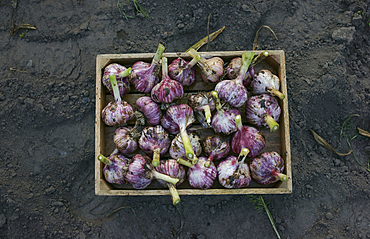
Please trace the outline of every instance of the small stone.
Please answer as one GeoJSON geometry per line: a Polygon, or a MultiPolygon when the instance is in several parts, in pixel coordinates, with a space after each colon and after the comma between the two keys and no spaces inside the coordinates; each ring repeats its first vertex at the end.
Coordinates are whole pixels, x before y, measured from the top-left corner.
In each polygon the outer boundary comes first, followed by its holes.
{"type": "Polygon", "coordinates": [[[63,203],[59,201],[56,201],[52,203],[52,206],[57,207],[55,206],[62,207],[64,204],[63,203]]]}
{"type": "Polygon", "coordinates": [[[90,98],[88,97],[84,97],[82,101],[83,104],[85,104],[89,102],[90,100],[90,98]]]}
{"type": "Polygon", "coordinates": [[[4,101],[5,100],[5,96],[1,93],[0,94],[0,101],[4,101]]]}
{"type": "Polygon", "coordinates": [[[355,27],[343,27],[334,31],[332,35],[333,40],[338,41],[343,41],[350,42],[353,38],[353,36],[355,32],[355,27]]]}
{"type": "Polygon", "coordinates": [[[245,4],[244,3],[241,7],[243,11],[247,12],[248,10],[248,6],[245,4]]]}
{"type": "Polygon", "coordinates": [[[26,66],[28,67],[32,67],[33,65],[33,64],[32,60],[29,60],[26,66]]]}
{"type": "Polygon", "coordinates": [[[55,192],[55,188],[52,186],[48,188],[47,188],[44,193],[45,194],[53,194],[55,192]]]}
{"type": "Polygon", "coordinates": [[[177,25],[177,28],[180,29],[184,28],[186,26],[182,23],[181,23],[177,25]]]}
{"type": "Polygon", "coordinates": [[[331,214],[333,213],[328,212],[329,213],[326,213],[325,217],[327,218],[325,219],[331,220],[335,217],[331,214]]]}

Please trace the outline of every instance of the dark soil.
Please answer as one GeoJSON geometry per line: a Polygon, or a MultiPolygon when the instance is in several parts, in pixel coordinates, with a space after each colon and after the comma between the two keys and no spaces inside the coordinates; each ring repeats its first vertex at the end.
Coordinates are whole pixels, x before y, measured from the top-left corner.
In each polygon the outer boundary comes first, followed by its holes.
{"type": "Polygon", "coordinates": [[[252,50],[255,33],[260,26],[269,25],[280,39],[276,41],[267,29],[261,31],[257,49],[273,49],[286,51],[286,60],[290,121],[293,182],[293,193],[288,195],[265,195],[265,199],[282,238],[370,238],[370,172],[358,164],[368,165],[370,146],[369,138],[358,136],[347,143],[346,139],[357,134],[356,126],[369,131],[370,77],[370,3],[362,0],[324,1],[272,1],[201,1],[197,0],[175,1],[139,1],[149,12],[150,20],[135,12],[134,4],[121,1],[124,11],[135,18],[126,19],[118,12],[117,1],[83,0],[60,1],[40,0],[19,1],[15,9],[11,4],[16,1],[0,2],[0,53],[1,57],[0,100],[1,153],[0,186],[0,238],[199,238],[276,238],[275,233],[265,212],[256,210],[245,195],[233,196],[182,196],[180,206],[173,206],[168,196],[107,197],[94,195],[94,170],[95,64],[96,54],[155,52],[159,42],[165,45],[167,52],[184,51],[207,34],[208,15],[212,13],[209,26],[210,33],[225,26],[225,30],[208,47],[208,51],[252,50]],[[342,154],[352,149],[354,154],[339,156],[318,144],[308,129],[312,129],[342,154]],[[12,17],[16,26],[26,23],[36,26],[37,30],[21,29],[11,36],[12,17]],[[360,115],[351,118],[352,127],[345,127],[346,137],[340,137],[341,126],[352,113],[360,115]],[[116,213],[107,214],[121,207],[116,213]]]}

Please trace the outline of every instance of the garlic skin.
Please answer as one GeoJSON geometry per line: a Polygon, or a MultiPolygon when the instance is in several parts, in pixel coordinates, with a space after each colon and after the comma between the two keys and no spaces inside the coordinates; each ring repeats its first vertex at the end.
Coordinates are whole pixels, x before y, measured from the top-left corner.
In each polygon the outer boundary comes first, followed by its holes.
{"type": "Polygon", "coordinates": [[[245,148],[249,149],[248,157],[254,157],[260,154],[266,144],[264,135],[259,131],[255,128],[250,126],[243,126],[241,120],[241,116],[239,115],[235,117],[235,122],[237,126],[238,130],[234,135],[232,139],[231,147],[233,152],[237,154],[240,154],[242,149],[245,148]]]}
{"type": "Polygon", "coordinates": [[[228,111],[224,110],[222,111],[218,111],[214,114],[211,125],[215,132],[216,133],[221,133],[227,135],[229,135],[237,131],[237,129],[236,125],[234,121],[236,115],[241,115],[240,111],[236,109],[231,109],[228,111]]]}
{"type": "Polygon", "coordinates": [[[151,160],[148,156],[144,155],[137,154],[132,158],[132,162],[129,164],[128,171],[126,175],[126,180],[136,189],[143,189],[145,188],[152,182],[153,178],[150,172],[151,172],[147,165],[151,160]]]}
{"type": "Polygon", "coordinates": [[[157,50],[157,51],[151,63],[150,64],[146,62],[140,61],[136,62],[132,67],[132,73],[130,76],[130,80],[131,82],[139,92],[148,93],[150,93],[152,89],[155,85],[159,83],[160,71],[160,60],[165,48],[162,44],[159,44],[157,50]]]}
{"type": "Polygon", "coordinates": [[[252,92],[255,94],[264,94],[266,93],[271,94],[280,98],[280,99],[284,99],[285,95],[279,91],[280,87],[280,81],[279,77],[275,75],[270,71],[266,69],[262,69],[259,73],[255,75],[251,83],[252,92]]]}
{"type": "Polygon", "coordinates": [[[189,105],[185,104],[180,104],[182,105],[175,105],[168,108],[166,112],[163,116],[161,122],[162,126],[169,131],[170,134],[177,134],[180,132],[180,128],[185,127],[186,130],[186,128],[191,126],[191,124],[195,122],[195,119],[194,114],[192,109],[189,105]]]}
{"type": "Polygon", "coordinates": [[[242,65],[239,74],[235,79],[231,80],[224,80],[220,82],[216,85],[215,89],[218,93],[220,98],[221,99],[228,103],[232,106],[237,108],[244,105],[248,98],[248,92],[243,83],[247,72],[251,62],[254,56],[254,52],[245,52],[242,56],[242,65]]]}
{"type": "Polygon", "coordinates": [[[144,96],[139,98],[138,98],[136,102],[136,105],[139,111],[141,111],[144,115],[148,123],[153,126],[160,124],[162,113],[158,104],[154,102],[151,98],[152,97],[144,96]]]}
{"type": "Polygon", "coordinates": [[[223,187],[228,188],[239,188],[246,187],[250,184],[251,180],[251,177],[249,168],[248,164],[243,161],[239,162],[237,157],[235,156],[229,156],[224,160],[219,163],[217,167],[218,177],[220,183],[223,187]]]}
{"type": "Polygon", "coordinates": [[[230,135],[232,133],[237,131],[237,127],[234,120],[236,115],[240,115],[240,114],[239,110],[235,109],[231,109],[229,110],[223,109],[218,96],[218,92],[216,91],[212,91],[211,93],[216,103],[216,108],[217,112],[214,115],[212,119],[211,125],[215,132],[216,133],[221,133],[226,135],[230,135]]]}
{"type": "Polygon", "coordinates": [[[117,149],[122,153],[124,154],[128,154],[134,152],[138,147],[137,139],[132,135],[132,127],[121,127],[117,129],[116,130],[114,134],[113,139],[113,140],[117,149]]]}
{"type": "Polygon", "coordinates": [[[207,60],[204,58],[198,62],[199,67],[200,65],[202,79],[207,83],[214,83],[218,82],[220,78],[223,74],[223,69],[224,61],[219,57],[213,57],[207,60]]]}
{"type": "Polygon", "coordinates": [[[170,103],[176,99],[179,99],[183,97],[184,93],[183,86],[178,82],[174,80],[173,80],[168,76],[167,59],[166,57],[162,57],[162,81],[154,86],[151,91],[151,96],[152,100],[158,103],[170,103]]]}
{"type": "Polygon", "coordinates": [[[167,160],[162,160],[159,166],[155,168],[158,172],[169,176],[175,178],[179,179],[179,180],[176,184],[176,185],[169,183],[162,180],[157,180],[160,184],[166,187],[168,187],[170,192],[173,204],[173,205],[177,205],[180,201],[180,198],[178,193],[176,189],[176,186],[177,186],[184,182],[186,177],[186,172],[184,167],[178,163],[173,159],[169,159],[167,160]]]}
{"type": "Polygon", "coordinates": [[[206,156],[197,158],[199,159],[197,163],[188,169],[187,175],[188,177],[188,181],[191,187],[202,189],[207,189],[211,187],[213,185],[214,181],[217,176],[217,170],[214,163],[212,161],[209,167],[205,167],[204,164],[207,160],[206,156]]]}
{"type": "Polygon", "coordinates": [[[246,104],[246,117],[247,121],[253,125],[260,127],[265,127],[270,128],[271,131],[275,131],[279,129],[279,125],[278,123],[281,112],[281,109],[276,98],[270,95],[266,94],[259,95],[255,95],[249,98],[246,104]]]}
{"type": "Polygon", "coordinates": [[[214,160],[220,160],[226,157],[228,154],[230,150],[230,145],[228,141],[228,140],[223,138],[218,135],[214,135],[212,136],[208,136],[202,141],[202,145],[204,150],[204,152],[208,157],[207,161],[205,164],[206,167],[210,165],[210,163],[214,160]]]}
{"type": "Polygon", "coordinates": [[[134,117],[134,111],[131,105],[124,101],[120,102],[114,101],[108,103],[106,107],[102,110],[102,119],[105,124],[109,126],[120,125],[125,124],[134,117]]]}
{"type": "MultiPolygon", "coordinates": [[[[220,57],[213,57],[209,59],[207,59],[202,56],[200,56],[200,61],[199,59],[198,65],[201,71],[201,75],[203,80],[207,83],[217,83],[223,74],[223,70],[224,62],[220,57]]],[[[195,49],[191,49],[187,52],[190,56],[195,57],[199,54],[198,53],[195,49]]]]}
{"type": "MultiPolygon", "coordinates": [[[[102,82],[104,86],[108,89],[112,96],[113,94],[113,88],[110,82],[109,76],[111,75],[115,75],[120,94],[121,98],[122,97],[131,91],[130,83],[129,80],[129,76],[125,76],[121,75],[127,70],[127,68],[117,63],[112,63],[105,67],[104,72],[102,78],[102,82]]],[[[131,70],[130,73],[131,75],[131,70]]]]}
{"type": "Polygon", "coordinates": [[[154,168],[154,167],[151,163],[151,159],[145,155],[137,154],[132,158],[132,162],[128,165],[128,171],[126,175],[126,180],[136,189],[143,189],[147,187],[151,183],[154,178],[163,180],[170,183],[175,184],[180,180],[158,172],[154,168]]]}
{"type": "Polygon", "coordinates": [[[280,155],[276,152],[264,152],[259,156],[253,159],[250,164],[251,175],[256,182],[260,184],[266,185],[274,183],[280,180],[285,182],[287,179],[287,175],[283,174],[284,170],[284,161],[280,155]]]}
{"type": "Polygon", "coordinates": [[[152,162],[154,166],[158,166],[159,165],[160,155],[164,155],[167,152],[171,142],[169,135],[165,129],[160,125],[156,125],[158,126],[149,126],[143,129],[141,136],[138,141],[138,144],[141,149],[148,155],[153,157],[153,162],[152,162]]]}
{"type": "MultiPolygon", "coordinates": [[[[154,169],[159,172],[167,175],[174,178],[178,178],[179,180],[176,184],[175,186],[177,186],[184,182],[186,178],[186,173],[185,168],[181,165],[177,163],[175,159],[170,159],[166,160],[161,160],[159,166],[154,169]]],[[[169,183],[162,180],[158,180],[158,182],[165,186],[169,183]]]]}
{"type": "Polygon", "coordinates": [[[209,128],[212,118],[212,112],[215,108],[215,103],[211,94],[211,92],[203,92],[205,93],[200,93],[189,96],[188,103],[193,109],[195,114],[195,116],[201,124],[203,128],[209,128]],[[204,116],[202,112],[202,111],[204,111],[204,116]]]}
{"type": "Polygon", "coordinates": [[[131,105],[124,101],[122,101],[119,90],[117,81],[115,75],[109,75],[109,79],[112,86],[113,90],[114,101],[109,102],[104,108],[101,115],[103,121],[106,125],[111,126],[125,124],[127,121],[132,119],[134,115],[134,111],[131,105]]]}
{"type": "Polygon", "coordinates": [[[168,67],[168,73],[170,77],[174,80],[178,81],[181,85],[186,86],[188,86],[194,83],[196,78],[196,74],[194,66],[200,59],[200,55],[198,55],[195,57],[189,62],[180,57],[172,61],[171,63],[168,67]]]}
{"type": "MultiPolygon", "coordinates": [[[[226,76],[230,79],[234,79],[238,77],[242,64],[242,59],[241,57],[237,57],[232,59],[226,68],[225,71],[226,76]]],[[[248,70],[243,81],[243,85],[247,88],[250,84],[253,77],[255,73],[254,71],[254,67],[252,66],[251,65],[248,69],[248,70]]]]}
{"type": "MultiPolygon", "coordinates": [[[[183,142],[180,134],[177,134],[175,138],[172,140],[171,145],[169,149],[169,153],[173,159],[176,159],[180,157],[182,158],[186,158],[186,154],[183,142]]],[[[194,132],[188,134],[192,149],[196,156],[200,155],[202,151],[201,142],[200,138],[198,134],[194,132]]]]}
{"type": "Polygon", "coordinates": [[[130,159],[127,158],[123,155],[119,153],[113,153],[107,158],[102,155],[98,155],[98,160],[104,163],[105,165],[103,169],[103,174],[107,182],[117,184],[125,184],[126,182],[126,176],[128,168],[128,166],[130,163],[130,159]]]}

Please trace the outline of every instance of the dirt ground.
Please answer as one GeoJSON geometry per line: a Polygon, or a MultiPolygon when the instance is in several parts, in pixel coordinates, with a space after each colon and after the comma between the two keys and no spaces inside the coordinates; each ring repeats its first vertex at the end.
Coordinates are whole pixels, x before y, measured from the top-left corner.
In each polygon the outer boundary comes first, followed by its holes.
{"type": "Polygon", "coordinates": [[[155,52],[159,42],[165,45],[167,52],[184,51],[207,34],[207,22],[210,14],[210,33],[225,25],[225,29],[209,47],[208,51],[252,50],[256,30],[263,25],[269,25],[280,40],[275,40],[267,30],[261,31],[257,49],[285,50],[286,60],[290,121],[293,185],[293,193],[288,195],[265,195],[279,234],[284,238],[370,238],[370,171],[366,169],[369,162],[370,142],[368,138],[359,136],[356,127],[369,131],[370,77],[370,7],[369,2],[358,0],[304,1],[300,0],[212,1],[195,0],[175,1],[139,1],[151,18],[136,14],[133,2],[120,1],[125,14],[137,16],[127,19],[119,12],[116,0],[72,0],[68,1],[36,0],[22,1],[0,1],[0,67],[2,76],[0,80],[0,125],[1,129],[0,160],[0,238],[189,238],[193,239],[216,238],[277,238],[265,212],[257,210],[245,195],[231,196],[182,196],[179,206],[173,206],[167,196],[142,196],[116,197],[94,196],[94,170],[95,64],[96,54],[155,52]],[[309,129],[313,130],[341,153],[347,153],[352,147],[354,154],[340,156],[318,144],[309,129]],[[10,36],[13,18],[15,27],[28,23],[35,26],[36,30],[21,29],[10,36]]]}

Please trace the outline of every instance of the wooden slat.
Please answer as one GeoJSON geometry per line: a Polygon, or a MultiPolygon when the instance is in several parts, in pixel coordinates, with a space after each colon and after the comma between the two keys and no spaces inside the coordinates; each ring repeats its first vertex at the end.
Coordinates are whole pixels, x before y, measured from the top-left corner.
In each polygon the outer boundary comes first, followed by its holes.
{"type": "MultiPolygon", "coordinates": [[[[289,117],[288,106],[288,96],[286,82],[285,60],[284,51],[278,50],[272,50],[269,57],[255,67],[256,73],[261,69],[268,69],[279,76],[281,80],[281,90],[287,98],[278,101],[283,111],[280,118],[280,129],[276,132],[271,132],[267,129],[258,129],[265,135],[267,144],[264,151],[275,151],[281,154],[285,162],[285,172],[288,177],[288,182],[280,182],[266,186],[252,182],[247,188],[239,189],[228,189],[222,188],[217,179],[211,188],[206,190],[195,189],[191,188],[187,181],[180,185],[178,190],[180,195],[214,195],[237,194],[284,194],[292,192],[291,156],[290,151],[289,117]]],[[[100,154],[108,155],[114,150],[113,135],[116,127],[111,127],[105,126],[101,119],[101,111],[107,103],[113,99],[101,82],[102,73],[105,66],[114,62],[129,66],[140,60],[150,62],[155,53],[141,53],[139,54],[105,54],[97,56],[96,65],[96,111],[95,134],[95,154],[96,158],[100,154]]],[[[103,165],[96,159],[95,164],[95,193],[98,195],[169,195],[168,190],[163,188],[159,183],[155,181],[144,190],[134,190],[131,185],[112,185],[106,182],[102,173],[103,165]]],[[[209,84],[202,81],[200,76],[200,72],[196,66],[197,78],[196,83],[189,87],[184,88],[188,94],[193,94],[199,91],[212,90],[216,84],[209,84]]],[[[209,52],[200,54],[212,56],[219,56],[224,59],[225,64],[235,57],[241,56],[244,51],[232,51],[228,52],[209,52]]],[[[134,106],[137,98],[144,95],[132,89],[131,93],[122,98],[134,106]]],[[[180,56],[189,61],[190,57],[185,53],[164,53],[163,56],[165,56],[171,61],[180,56]]],[[[202,136],[211,134],[206,130],[200,130],[202,136]]],[[[194,128],[199,129],[199,124],[194,124],[194,128]]],[[[241,108],[243,119],[245,110],[241,108]]],[[[254,51],[258,54],[263,51],[254,51]]],[[[169,157],[167,153],[163,158],[169,157]]],[[[129,124],[135,123],[130,120],[129,124]]],[[[143,153],[139,151],[137,153],[143,153]]]]}

